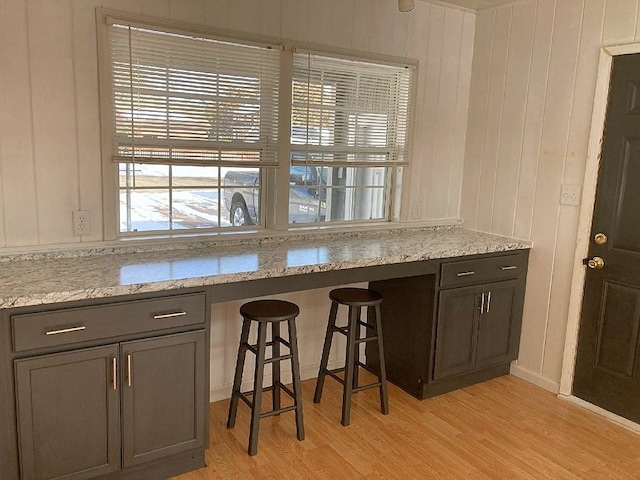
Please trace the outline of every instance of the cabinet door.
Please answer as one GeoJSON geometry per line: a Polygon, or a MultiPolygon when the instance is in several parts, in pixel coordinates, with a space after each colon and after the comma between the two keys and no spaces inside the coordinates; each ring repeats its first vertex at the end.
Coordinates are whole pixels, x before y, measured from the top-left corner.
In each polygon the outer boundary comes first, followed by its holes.
{"type": "Polygon", "coordinates": [[[477,334],[480,312],[480,298],[482,291],[481,285],[440,291],[439,301],[435,348],[434,380],[472,371],[475,367],[475,362],[477,334]]]}
{"type": "Polygon", "coordinates": [[[122,391],[123,439],[123,466],[127,467],[203,446],[205,442],[205,410],[208,406],[205,377],[205,331],[193,332],[125,343],[122,344],[123,385],[122,391]]]}
{"type": "Polygon", "coordinates": [[[483,285],[485,297],[484,313],[480,316],[477,351],[477,366],[482,367],[509,361],[514,359],[516,355],[515,348],[518,339],[514,337],[514,310],[516,303],[516,296],[519,283],[516,280],[483,285]]]}
{"type": "Polygon", "coordinates": [[[114,345],[59,354],[15,360],[18,421],[22,480],[83,480],[112,472],[120,469],[120,424],[118,376],[114,369],[118,354],[118,347],[114,345]]]}

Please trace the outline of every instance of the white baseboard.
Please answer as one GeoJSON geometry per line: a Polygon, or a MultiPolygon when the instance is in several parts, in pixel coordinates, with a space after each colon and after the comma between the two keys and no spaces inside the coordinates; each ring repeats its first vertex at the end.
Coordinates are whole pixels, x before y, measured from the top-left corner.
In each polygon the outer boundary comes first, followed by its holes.
{"type": "Polygon", "coordinates": [[[529,370],[512,362],[510,369],[511,374],[537,386],[558,395],[560,386],[559,382],[554,381],[544,377],[538,373],[529,370]]]}

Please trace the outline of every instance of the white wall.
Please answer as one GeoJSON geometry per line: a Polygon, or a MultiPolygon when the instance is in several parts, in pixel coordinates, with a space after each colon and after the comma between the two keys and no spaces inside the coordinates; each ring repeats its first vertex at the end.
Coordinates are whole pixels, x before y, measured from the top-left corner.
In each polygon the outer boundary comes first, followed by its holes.
{"type": "MultiPolygon", "coordinates": [[[[89,210],[92,218],[92,234],[81,239],[87,243],[102,241],[102,189],[95,8],[101,7],[222,28],[362,51],[414,58],[420,60],[412,165],[403,195],[406,206],[417,205],[418,215],[410,207],[411,220],[458,218],[459,210],[475,20],[474,14],[419,2],[411,14],[400,14],[394,0],[0,0],[0,253],[18,248],[76,243],[79,239],[72,235],[72,210],[89,210]]],[[[240,325],[238,314],[238,302],[213,306],[212,357],[212,398],[223,398],[230,389],[240,325]]],[[[327,289],[284,295],[301,306],[299,329],[303,376],[316,376],[328,308],[327,289]]]]}
{"type": "Polygon", "coordinates": [[[640,39],[638,0],[523,0],[509,6],[481,11],[477,16],[475,46],[461,213],[468,227],[533,240],[528,280],[520,357],[514,372],[550,389],[557,390],[560,378],[576,239],[579,208],[559,205],[561,185],[583,185],[600,46],[632,42],[640,39]]]}
{"type": "Polygon", "coordinates": [[[362,51],[414,58],[420,60],[413,163],[404,197],[406,206],[418,205],[419,216],[410,208],[411,220],[458,218],[475,14],[420,2],[411,14],[398,13],[396,0],[1,0],[0,5],[0,227],[0,249],[44,245],[77,243],[80,239],[72,234],[71,212],[78,209],[89,210],[92,218],[92,234],[81,239],[85,242],[102,241],[102,193],[99,124],[95,8],[101,7],[194,23],[205,23],[210,26],[362,51]]]}

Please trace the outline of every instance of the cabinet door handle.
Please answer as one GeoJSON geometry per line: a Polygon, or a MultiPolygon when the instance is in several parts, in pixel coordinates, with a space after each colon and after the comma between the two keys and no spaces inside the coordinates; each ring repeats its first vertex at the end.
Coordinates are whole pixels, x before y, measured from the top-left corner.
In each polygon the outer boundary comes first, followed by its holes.
{"type": "Polygon", "coordinates": [[[118,380],[117,382],[117,358],[113,357],[115,358],[112,358],[112,381],[113,389],[115,390],[119,389],[117,387],[118,380]]]}
{"type": "Polygon", "coordinates": [[[509,266],[502,266],[501,269],[503,271],[513,270],[517,269],[517,267],[516,265],[513,265],[509,266]]]}
{"type": "Polygon", "coordinates": [[[128,354],[127,357],[127,369],[126,367],[127,373],[127,384],[130,388],[132,384],[131,367],[131,354],[128,354]]]}
{"type": "Polygon", "coordinates": [[[71,327],[62,329],[46,331],[44,335],[54,335],[68,333],[81,331],[86,329],[86,326],[74,326],[76,327],[71,327]]]}
{"type": "Polygon", "coordinates": [[[465,272],[459,272],[457,273],[457,277],[462,277],[475,275],[475,272],[473,271],[469,271],[465,272]]]}
{"type": "Polygon", "coordinates": [[[188,313],[184,311],[180,311],[180,312],[169,313],[165,314],[157,314],[152,317],[155,319],[162,319],[178,317],[183,316],[187,314],[188,313]]]}
{"type": "Polygon", "coordinates": [[[486,313],[488,313],[490,312],[491,296],[491,292],[488,292],[487,296],[487,300],[486,313]]]}
{"type": "Polygon", "coordinates": [[[485,294],[484,292],[483,292],[480,297],[481,302],[480,311],[481,316],[484,312],[485,294]]]}

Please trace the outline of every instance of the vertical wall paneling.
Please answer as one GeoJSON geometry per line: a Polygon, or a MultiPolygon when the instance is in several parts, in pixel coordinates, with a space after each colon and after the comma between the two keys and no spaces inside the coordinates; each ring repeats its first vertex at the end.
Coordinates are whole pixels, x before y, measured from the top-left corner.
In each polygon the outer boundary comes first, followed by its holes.
{"type": "MultiPolygon", "coordinates": [[[[532,237],[536,239],[536,251],[530,275],[533,286],[528,288],[529,302],[547,306],[547,310],[545,322],[537,333],[542,336],[543,351],[538,353],[538,359],[524,359],[538,371],[542,371],[544,359],[544,348],[550,337],[550,323],[555,326],[563,322],[552,309],[552,297],[559,294],[562,283],[552,286],[554,274],[560,274],[555,265],[560,207],[559,201],[564,172],[567,136],[573,104],[571,92],[573,88],[576,68],[583,0],[568,0],[556,3],[556,24],[563,26],[554,30],[552,43],[546,106],[543,121],[543,130],[539,166],[539,179],[545,179],[537,184],[532,227],[532,237]]],[[[560,336],[563,343],[564,328],[560,336]]]]}
{"type": "Polygon", "coordinates": [[[424,102],[421,111],[424,116],[423,130],[416,133],[416,137],[422,137],[424,141],[425,154],[421,160],[420,174],[416,192],[420,192],[419,198],[421,215],[424,219],[429,209],[429,202],[433,186],[431,181],[425,182],[424,179],[430,177],[433,165],[437,161],[433,158],[436,139],[436,131],[438,123],[438,100],[441,83],[441,54],[443,42],[445,11],[443,7],[432,5],[429,21],[429,40],[425,67],[426,73],[424,102]]]}
{"type": "Polygon", "coordinates": [[[171,0],[142,0],[142,14],[148,16],[158,17],[163,18],[170,18],[171,14],[171,0]]]}
{"type": "Polygon", "coordinates": [[[472,80],[470,89],[469,114],[461,199],[461,216],[464,220],[466,226],[470,228],[477,228],[477,205],[480,192],[480,181],[483,163],[483,154],[485,139],[485,127],[488,109],[489,85],[493,44],[493,32],[497,13],[493,10],[486,10],[478,13],[476,20],[473,61],[472,66],[472,80]]]}
{"type": "Polygon", "coordinates": [[[259,33],[272,36],[279,37],[281,36],[281,0],[259,0],[259,21],[260,25],[259,29],[259,33]]]}
{"type": "MultiPolygon", "coordinates": [[[[143,13],[143,3],[147,3],[148,6],[148,0],[102,0],[102,6],[107,9],[115,10],[124,12],[135,13],[139,14],[143,13]]],[[[59,0],[55,0],[56,2],[59,0]]]]}
{"type": "Polygon", "coordinates": [[[507,68],[507,56],[510,40],[512,13],[513,7],[510,6],[496,10],[496,19],[493,42],[493,46],[489,87],[489,107],[487,113],[484,143],[482,154],[483,167],[480,178],[481,187],[477,205],[477,227],[482,230],[490,230],[493,215],[495,196],[495,184],[496,184],[498,152],[501,145],[504,110],[504,97],[507,68]]]}
{"type": "MultiPolygon", "coordinates": [[[[205,18],[205,0],[170,0],[169,5],[170,11],[169,15],[172,20],[194,23],[201,23],[203,18],[205,18]]],[[[164,7],[163,2],[159,6],[164,7]]]]}
{"type": "Polygon", "coordinates": [[[260,25],[259,16],[259,0],[236,0],[228,2],[228,28],[234,30],[255,33],[259,32],[260,25]]]}
{"type": "Polygon", "coordinates": [[[416,17],[410,25],[408,36],[407,55],[419,61],[416,78],[416,97],[413,115],[415,133],[412,139],[412,153],[411,164],[404,172],[402,199],[405,208],[403,220],[407,221],[419,219],[421,212],[413,212],[413,205],[421,206],[421,180],[423,165],[426,173],[426,164],[429,160],[425,131],[427,120],[426,115],[420,114],[426,106],[427,56],[430,29],[423,27],[430,24],[431,9],[429,4],[418,2],[414,11],[416,17]]]}
{"type": "Polygon", "coordinates": [[[224,29],[228,28],[229,13],[229,2],[226,0],[205,0],[205,17],[204,15],[205,24],[211,27],[224,29]]]}
{"type": "Polygon", "coordinates": [[[459,66],[454,131],[450,155],[451,159],[451,165],[449,182],[448,209],[446,214],[447,218],[455,218],[459,216],[460,208],[465,150],[465,142],[459,141],[466,136],[470,93],[472,60],[473,56],[473,40],[475,32],[475,15],[465,12],[464,17],[459,66]]]}
{"type": "Polygon", "coordinates": [[[633,42],[636,34],[637,12],[637,0],[608,0],[606,3],[605,18],[603,36],[603,45],[609,45],[633,42]]]}
{"type": "Polygon", "coordinates": [[[309,0],[281,0],[282,15],[281,22],[281,34],[283,38],[304,42],[308,41],[309,4],[309,0]]]}
{"type": "Polygon", "coordinates": [[[526,109],[526,101],[529,84],[534,25],[530,18],[535,18],[535,3],[520,3],[513,6],[511,28],[511,38],[509,42],[506,81],[504,91],[504,105],[501,128],[501,145],[497,159],[496,182],[491,230],[504,235],[512,235],[515,212],[515,205],[520,168],[526,109]]]}
{"type": "Polygon", "coordinates": [[[449,192],[451,185],[451,171],[453,167],[451,159],[451,150],[455,132],[456,110],[458,90],[458,84],[450,80],[459,76],[459,62],[463,38],[464,14],[461,10],[446,9],[443,24],[444,28],[441,52],[440,71],[435,131],[435,139],[433,147],[433,157],[431,168],[432,187],[428,204],[427,218],[446,218],[448,208],[449,192]]]}
{"type": "Polygon", "coordinates": [[[39,242],[43,244],[77,241],[72,232],[72,211],[78,208],[78,176],[76,132],[77,124],[72,57],[72,45],[70,22],[70,6],[68,1],[33,0],[27,3],[28,11],[33,117],[34,147],[36,162],[36,187],[38,192],[39,242]]]}
{"type": "Polygon", "coordinates": [[[28,31],[26,4],[23,0],[6,0],[0,4],[0,57],[2,61],[0,72],[0,190],[3,194],[0,198],[0,246],[12,247],[38,244],[37,192],[36,188],[32,130],[33,126],[31,103],[28,31]]]}
{"type": "Polygon", "coordinates": [[[102,192],[101,169],[100,120],[98,107],[99,99],[95,84],[98,77],[96,44],[95,13],[95,3],[84,0],[72,0],[72,42],[77,125],[76,136],[78,157],[79,201],[79,208],[91,212],[91,234],[82,237],[83,241],[98,241],[102,239],[102,192]]]}
{"type": "Polygon", "coordinates": [[[353,30],[354,0],[325,0],[328,7],[328,18],[326,36],[323,43],[329,45],[338,47],[352,44],[353,30]]]}
{"type": "MultiPolygon", "coordinates": [[[[352,33],[352,38],[351,47],[356,50],[364,51],[368,51],[370,47],[371,21],[372,9],[368,8],[370,0],[353,0],[353,11],[352,16],[353,20],[352,33]]],[[[418,10],[420,5],[416,5],[416,10],[418,10]]]]}
{"type": "Polygon", "coordinates": [[[514,218],[513,235],[519,238],[531,238],[531,223],[536,186],[538,181],[538,165],[542,132],[544,111],[547,100],[547,86],[549,79],[549,68],[551,45],[555,19],[555,6],[556,0],[540,0],[532,3],[537,4],[536,15],[531,19],[535,26],[527,98],[527,102],[518,188],[514,218]]]}

